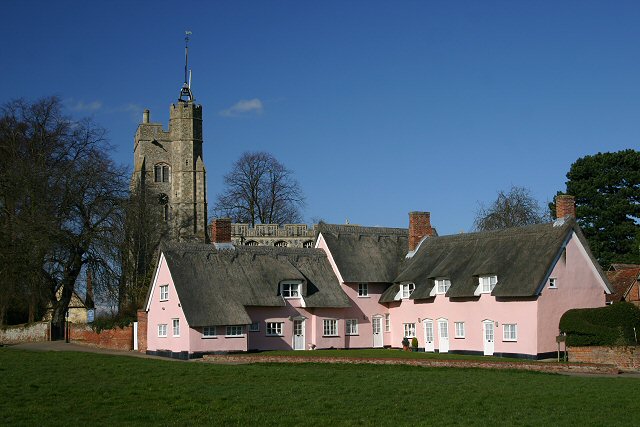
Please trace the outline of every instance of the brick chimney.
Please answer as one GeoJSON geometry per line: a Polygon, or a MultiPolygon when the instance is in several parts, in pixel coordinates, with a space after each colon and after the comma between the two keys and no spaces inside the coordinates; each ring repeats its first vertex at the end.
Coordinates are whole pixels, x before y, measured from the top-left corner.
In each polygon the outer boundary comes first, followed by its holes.
{"type": "Polygon", "coordinates": [[[575,197],[570,195],[556,195],[556,218],[559,219],[565,218],[567,216],[576,217],[575,197]]]}
{"type": "Polygon", "coordinates": [[[211,226],[211,243],[231,243],[231,218],[217,218],[212,221],[211,226]]]}
{"type": "Polygon", "coordinates": [[[430,221],[430,212],[418,212],[414,211],[409,213],[409,251],[415,250],[420,241],[426,236],[433,236],[433,230],[430,221]]]}

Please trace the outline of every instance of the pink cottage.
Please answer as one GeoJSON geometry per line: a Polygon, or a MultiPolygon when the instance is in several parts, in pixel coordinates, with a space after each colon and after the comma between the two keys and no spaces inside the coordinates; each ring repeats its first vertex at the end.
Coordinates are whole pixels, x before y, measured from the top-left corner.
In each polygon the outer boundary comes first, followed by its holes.
{"type": "Polygon", "coordinates": [[[203,353],[284,349],[399,347],[403,338],[416,337],[423,351],[507,356],[537,359],[555,355],[559,319],[568,309],[604,306],[609,285],[573,217],[573,203],[559,203],[559,219],[552,223],[495,231],[436,237],[427,212],[411,212],[409,229],[319,224],[315,249],[255,247],[235,247],[214,233],[214,245],[195,244],[166,246],[162,251],[156,274],[147,299],[147,352],[181,358],[197,357],[203,353]]]}

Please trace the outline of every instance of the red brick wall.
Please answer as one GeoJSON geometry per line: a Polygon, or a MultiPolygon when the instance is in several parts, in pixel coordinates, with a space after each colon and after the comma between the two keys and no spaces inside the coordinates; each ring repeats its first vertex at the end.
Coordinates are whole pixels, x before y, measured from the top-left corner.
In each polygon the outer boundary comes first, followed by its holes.
{"type": "Polygon", "coordinates": [[[133,326],[131,325],[124,328],[116,328],[107,330],[103,330],[99,333],[95,331],[88,325],[76,324],[70,324],[70,341],[73,342],[91,345],[102,348],[118,350],[133,350],[133,326]]]}
{"type": "Polygon", "coordinates": [[[138,334],[137,332],[138,340],[138,351],[142,353],[146,353],[147,347],[147,317],[148,313],[144,310],[137,310],[138,330],[138,334]]]}
{"type": "Polygon", "coordinates": [[[640,349],[635,346],[618,346],[614,347],[598,346],[593,346],[589,347],[567,347],[569,362],[605,364],[611,364],[616,366],[620,369],[626,371],[640,371],[640,349]]]}

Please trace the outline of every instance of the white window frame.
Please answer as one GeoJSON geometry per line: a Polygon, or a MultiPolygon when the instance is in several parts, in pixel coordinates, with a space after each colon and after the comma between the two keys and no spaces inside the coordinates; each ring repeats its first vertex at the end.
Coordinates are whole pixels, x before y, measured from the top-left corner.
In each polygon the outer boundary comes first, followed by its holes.
{"type": "Polygon", "coordinates": [[[435,279],[436,290],[436,294],[446,294],[446,293],[449,289],[451,285],[450,279],[446,278],[437,278],[439,279],[435,279]]]}
{"type": "Polygon", "coordinates": [[[358,286],[358,297],[363,298],[369,297],[368,283],[359,283],[358,286]]]}
{"type": "Polygon", "coordinates": [[[299,282],[282,282],[280,286],[281,286],[281,294],[283,298],[288,299],[297,299],[301,298],[302,284],[299,282]]]}
{"type": "Polygon", "coordinates": [[[284,322],[265,322],[266,326],[265,328],[265,332],[266,336],[283,336],[284,334],[284,322]]]}
{"type": "Polygon", "coordinates": [[[390,333],[389,332],[391,331],[391,327],[390,314],[388,314],[388,313],[384,315],[385,322],[384,325],[384,332],[390,333]]]}
{"type": "Polygon", "coordinates": [[[503,341],[512,342],[516,342],[518,339],[517,328],[517,324],[513,323],[510,324],[506,323],[508,324],[503,324],[503,341]]]}
{"type": "Polygon", "coordinates": [[[243,337],[244,335],[244,326],[242,325],[227,325],[225,329],[225,337],[233,338],[236,337],[243,337]]]}
{"type": "Polygon", "coordinates": [[[405,284],[401,284],[401,298],[404,299],[408,299],[415,289],[415,283],[409,283],[405,284]]]}
{"type": "Polygon", "coordinates": [[[406,338],[412,338],[416,337],[416,324],[414,323],[403,323],[403,337],[406,338]]]}
{"type": "Polygon", "coordinates": [[[251,324],[250,324],[248,329],[250,333],[251,332],[259,332],[260,330],[260,322],[255,322],[251,324]]]}
{"type": "Polygon", "coordinates": [[[203,333],[202,331],[203,338],[217,338],[217,331],[216,326],[207,326],[203,327],[203,333]]]}
{"type": "Polygon", "coordinates": [[[455,338],[465,338],[465,323],[463,322],[454,322],[455,334],[455,338]]]}
{"type": "Polygon", "coordinates": [[[495,287],[497,283],[497,275],[485,275],[483,276],[479,276],[479,279],[480,293],[491,293],[495,287]]]}
{"type": "Polygon", "coordinates": [[[338,320],[336,319],[323,319],[323,336],[326,337],[337,337],[338,335],[338,320]]]}
{"type": "Polygon", "coordinates": [[[349,336],[354,336],[358,335],[358,320],[356,319],[346,319],[345,322],[345,334],[349,336]]]}
{"type": "Polygon", "coordinates": [[[551,277],[553,278],[549,278],[549,286],[547,286],[551,289],[557,289],[558,287],[558,279],[555,277],[551,277]]]}
{"type": "Polygon", "coordinates": [[[166,301],[168,301],[169,295],[169,284],[159,285],[160,291],[160,300],[161,302],[166,301]]]}
{"type": "Polygon", "coordinates": [[[158,337],[161,337],[166,338],[167,336],[167,324],[158,324],[158,337]]]}
{"type": "Polygon", "coordinates": [[[176,318],[172,319],[172,327],[173,337],[179,337],[180,335],[180,322],[179,318],[176,318]]]}

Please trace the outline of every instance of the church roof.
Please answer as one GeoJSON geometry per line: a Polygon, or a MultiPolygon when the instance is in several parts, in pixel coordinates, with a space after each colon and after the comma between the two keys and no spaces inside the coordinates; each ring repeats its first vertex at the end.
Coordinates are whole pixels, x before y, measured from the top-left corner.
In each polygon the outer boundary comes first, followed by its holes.
{"type": "Polygon", "coordinates": [[[350,307],[349,300],[341,288],[324,252],[319,249],[245,246],[222,250],[217,250],[213,245],[199,244],[170,244],[161,249],[170,271],[188,323],[192,326],[243,324],[252,323],[245,306],[263,306],[276,307],[285,305],[283,297],[279,295],[279,284],[286,280],[298,280],[302,282],[302,293],[306,307],[350,307]]]}

